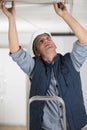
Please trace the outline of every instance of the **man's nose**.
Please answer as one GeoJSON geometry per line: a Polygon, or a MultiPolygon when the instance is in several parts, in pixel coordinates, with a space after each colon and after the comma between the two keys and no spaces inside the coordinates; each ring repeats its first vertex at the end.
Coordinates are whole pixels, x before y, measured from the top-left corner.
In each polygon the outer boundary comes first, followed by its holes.
{"type": "Polygon", "coordinates": [[[48,41],[48,39],[46,37],[44,40],[44,43],[47,43],[48,41]]]}

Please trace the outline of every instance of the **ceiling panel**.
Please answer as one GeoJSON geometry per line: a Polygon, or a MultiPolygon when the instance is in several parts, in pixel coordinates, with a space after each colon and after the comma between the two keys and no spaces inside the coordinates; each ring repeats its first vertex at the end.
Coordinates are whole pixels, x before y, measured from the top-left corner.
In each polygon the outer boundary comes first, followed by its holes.
{"type": "MultiPolygon", "coordinates": [[[[52,0],[16,0],[16,17],[18,26],[21,25],[22,25],[20,31],[28,31],[33,31],[34,27],[35,29],[43,27],[48,29],[49,30],[53,32],[60,32],[64,31],[62,32],[70,31],[70,30],[64,21],[58,16],[56,14],[54,11],[53,6],[53,4],[50,4],[54,1],[52,0]],[[30,4],[31,2],[33,3],[37,2],[35,3],[42,3],[40,2],[44,3],[49,2],[49,4],[30,4]],[[26,29],[26,24],[27,26],[27,30],[26,29]],[[29,27],[31,29],[29,30],[28,29],[29,27]]],[[[87,10],[86,12],[87,4],[87,0],[83,0],[79,2],[79,0],[73,0],[73,5],[73,6],[72,10],[70,10],[70,4],[72,1],[72,0],[66,0],[64,1],[69,4],[66,4],[67,7],[70,12],[74,17],[78,19],[80,23],[86,26],[87,22],[87,10]]],[[[0,11],[0,15],[1,19],[0,24],[4,24],[0,30],[0,32],[4,30],[4,26],[6,26],[6,30],[6,32],[8,28],[7,25],[7,20],[4,15],[3,16],[1,12],[0,11]],[[5,24],[6,22],[6,25],[5,24]]],[[[9,1],[8,3],[7,1],[7,7],[8,5],[9,1]]],[[[12,0],[7,0],[10,1],[12,0]]],[[[56,0],[59,1],[61,0],[56,0]]]]}
{"type": "MultiPolygon", "coordinates": [[[[53,0],[20,0],[16,0],[16,15],[17,29],[19,33],[31,33],[38,28],[47,28],[50,32],[57,33],[70,33],[71,31],[70,29],[64,21],[58,16],[57,15],[54,10],[53,5],[53,0]],[[33,2],[35,1],[39,3],[40,4],[30,4],[31,1],[33,2]],[[45,2],[44,4],[39,2],[45,2]],[[45,3],[48,1],[49,1],[49,3],[45,3]]],[[[66,5],[70,13],[86,28],[87,28],[87,10],[86,12],[87,4],[87,0],[69,0],[67,2],[66,0],[66,5]]],[[[8,22],[6,17],[0,10],[0,33],[6,33],[7,35],[8,27],[8,22]]],[[[10,2],[7,2],[7,7],[10,6],[10,2]]],[[[12,0],[8,0],[10,1],[12,0]]]]}
{"type": "MultiPolygon", "coordinates": [[[[32,4],[42,4],[47,3],[45,4],[52,3],[54,2],[54,0],[14,0],[17,2],[22,2],[32,4]]],[[[71,1],[72,0],[55,0],[57,2],[63,2],[67,3],[71,1]]],[[[9,1],[13,1],[11,0],[6,0],[9,1]]]]}

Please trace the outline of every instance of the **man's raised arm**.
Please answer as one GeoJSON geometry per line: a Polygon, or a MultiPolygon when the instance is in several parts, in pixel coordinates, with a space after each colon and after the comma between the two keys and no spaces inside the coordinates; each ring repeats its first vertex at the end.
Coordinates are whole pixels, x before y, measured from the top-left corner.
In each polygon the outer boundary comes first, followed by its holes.
{"type": "Polygon", "coordinates": [[[56,3],[55,1],[54,6],[55,12],[61,17],[64,19],[64,20],[69,26],[72,30],[73,32],[81,43],[83,43],[87,44],[87,32],[80,24],[67,10],[65,4],[61,2],[60,3],[56,3]]]}
{"type": "Polygon", "coordinates": [[[0,4],[1,4],[1,8],[5,15],[7,16],[9,24],[8,36],[9,42],[9,48],[11,53],[12,53],[16,52],[19,48],[18,34],[17,31],[16,26],[15,13],[15,3],[13,0],[11,3],[11,7],[9,8],[6,7],[6,2],[5,1],[1,1],[0,4]]]}

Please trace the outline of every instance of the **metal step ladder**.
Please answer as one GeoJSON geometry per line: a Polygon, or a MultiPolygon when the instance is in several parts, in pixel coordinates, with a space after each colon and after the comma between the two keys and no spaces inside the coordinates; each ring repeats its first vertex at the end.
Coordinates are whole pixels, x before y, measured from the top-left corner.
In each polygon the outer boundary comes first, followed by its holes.
{"type": "MultiPolygon", "coordinates": [[[[30,118],[30,104],[35,101],[56,101],[60,102],[63,110],[62,109],[63,113],[63,118],[64,130],[68,130],[66,128],[66,113],[65,104],[62,98],[57,96],[34,96],[29,99],[29,102],[28,111],[29,109],[28,114],[28,121],[27,130],[30,130],[29,126],[30,118]]],[[[37,105],[37,107],[38,107],[38,106],[37,105]]]]}

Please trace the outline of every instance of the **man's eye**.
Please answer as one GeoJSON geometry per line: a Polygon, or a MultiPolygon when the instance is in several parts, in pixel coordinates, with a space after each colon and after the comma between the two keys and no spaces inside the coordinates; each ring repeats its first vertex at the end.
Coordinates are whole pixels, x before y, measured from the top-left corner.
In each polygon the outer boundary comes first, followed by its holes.
{"type": "Polygon", "coordinates": [[[44,42],[45,41],[41,40],[39,42],[40,44],[44,42]]]}
{"type": "Polygon", "coordinates": [[[47,40],[51,40],[51,38],[49,37],[47,37],[47,40]]]}

